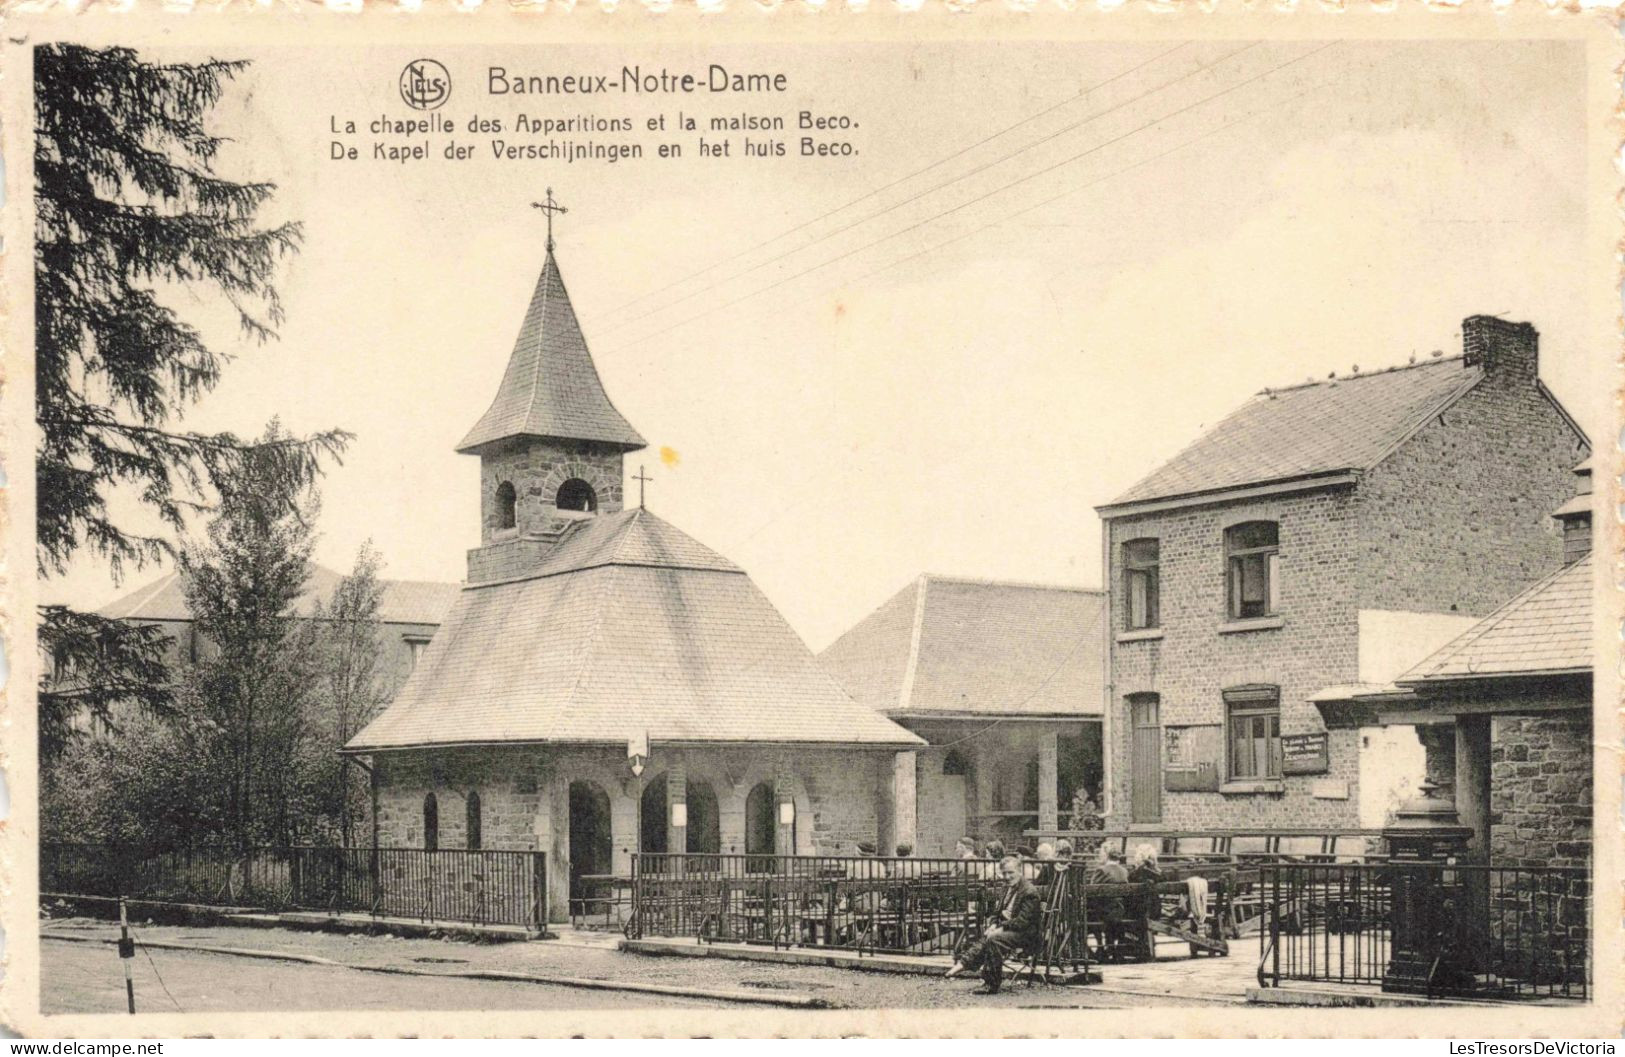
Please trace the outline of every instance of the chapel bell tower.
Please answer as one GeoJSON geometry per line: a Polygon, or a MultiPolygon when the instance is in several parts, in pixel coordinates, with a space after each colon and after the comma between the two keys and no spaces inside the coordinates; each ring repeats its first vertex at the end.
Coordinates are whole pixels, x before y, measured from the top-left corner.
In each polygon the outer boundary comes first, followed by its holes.
{"type": "Polygon", "coordinates": [[[564,212],[549,192],[546,201],[536,205],[549,216],[545,259],[495,400],[455,450],[481,457],[481,546],[468,552],[470,583],[521,577],[541,562],[571,524],[584,518],[622,510],[622,456],[647,444],[611,403],[599,379],[555,260],[551,226],[554,213],[564,212]]]}

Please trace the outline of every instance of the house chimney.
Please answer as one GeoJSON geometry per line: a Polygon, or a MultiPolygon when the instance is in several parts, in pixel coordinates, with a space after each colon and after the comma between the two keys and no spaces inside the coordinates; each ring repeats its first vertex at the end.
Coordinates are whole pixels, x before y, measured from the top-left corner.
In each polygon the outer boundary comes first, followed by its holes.
{"type": "Polygon", "coordinates": [[[1464,320],[1462,326],[1464,361],[1465,367],[1482,366],[1487,378],[1521,384],[1534,382],[1538,375],[1538,333],[1532,324],[1506,321],[1492,316],[1476,315],[1464,320]]]}
{"type": "Polygon", "coordinates": [[[1563,540],[1563,560],[1565,565],[1574,563],[1589,554],[1591,547],[1592,525],[1592,495],[1591,462],[1589,458],[1573,469],[1577,479],[1577,494],[1551,515],[1562,524],[1563,540]]]}

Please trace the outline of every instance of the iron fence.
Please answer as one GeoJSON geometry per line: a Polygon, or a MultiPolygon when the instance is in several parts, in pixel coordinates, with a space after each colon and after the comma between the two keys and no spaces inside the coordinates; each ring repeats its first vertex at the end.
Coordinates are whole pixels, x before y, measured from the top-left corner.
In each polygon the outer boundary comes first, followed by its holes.
{"type": "Polygon", "coordinates": [[[290,846],[284,847],[155,849],[131,845],[48,842],[41,846],[41,892],[59,895],[128,898],[164,903],[192,903],[248,909],[283,910],[299,909],[487,925],[515,925],[540,930],[547,921],[546,853],[528,851],[290,846]]]}
{"type": "Polygon", "coordinates": [[[633,859],[631,918],[625,927],[632,936],[689,936],[712,941],[847,948],[862,953],[951,953],[965,936],[978,934],[997,907],[1004,886],[994,862],[983,860],[814,856],[638,854],[633,859]]]}
{"type": "Polygon", "coordinates": [[[1589,994],[1591,895],[1587,870],[1561,867],[1511,867],[1442,863],[1391,862],[1384,864],[1267,864],[1260,867],[1260,893],[1264,911],[1258,976],[1261,986],[1279,986],[1284,981],[1379,985],[1385,990],[1440,995],[1585,998],[1589,994]]]}
{"type": "MultiPolygon", "coordinates": [[[[857,953],[950,954],[986,928],[1000,907],[1006,889],[995,861],[914,858],[642,854],[634,856],[625,930],[630,937],[690,937],[703,941],[846,949],[857,953]]],[[[1234,932],[1238,881],[1245,876],[1251,889],[1253,875],[1230,864],[1191,864],[1165,872],[1160,882],[1092,884],[1087,862],[1026,861],[1023,865],[1043,900],[1042,923],[1031,954],[1051,972],[1108,960],[1154,959],[1158,935],[1185,939],[1194,953],[1227,953],[1226,936],[1234,932]],[[1202,875],[1209,883],[1193,887],[1185,878],[1202,875]],[[1200,893],[1201,905],[1190,908],[1191,892],[1200,893]]]]}

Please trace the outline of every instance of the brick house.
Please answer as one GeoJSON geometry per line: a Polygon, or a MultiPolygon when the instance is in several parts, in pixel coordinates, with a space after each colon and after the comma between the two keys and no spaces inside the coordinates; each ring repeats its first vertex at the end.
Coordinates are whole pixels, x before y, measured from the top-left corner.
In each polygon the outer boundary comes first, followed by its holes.
{"type": "Polygon", "coordinates": [[[852,854],[860,840],[890,844],[913,829],[915,735],[848,697],[740,567],[641,507],[622,508],[622,459],[646,444],[608,399],[589,353],[549,243],[544,263],[495,400],[457,449],[481,459],[481,545],[468,553],[468,580],[414,673],[385,710],[343,750],[371,758],[381,846],[547,851],[549,902],[556,920],[602,876],[629,874],[634,853],[852,854]]]}
{"type": "Polygon", "coordinates": [[[1107,765],[1111,823],[1168,827],[1351,827],[1360,821],[1361,744],[1378,720],[1346,692],[1316,702],[1322,690],[1390,680],[1461,631],[1465,618],[1484,616],[1562,563],[1564,540],[1544,515],[1572,495],[1570,468],[1589,451],[1587,438],[1538,378],[1538,337],[1533,326],[1475,315],[1462,323],[1464,354],[1259,393],[1110,504],[1100,507],[1111,632],[1108,648],[1107,765]]]}
{"type": "Polygon", "coordinates": [[[1026,829],[1054,830],[1069,819],[1075,792],[1100,797],[1104,591],[1077,588],[922,575],[822,651],[819,661],[854,698],[927,740],[916,756],[916,855],[952,856],[958,838],[1001,839],[1013,847],[1026,829]]]}
{"type": "Polygon", "coordinates": [[[1471,850],[1497,864],[1509,866],[1586,866],[1592,839],[1594,741],[1592,736],[1595,567],[1590,555],[1591,525],[1590,462],[1580,464],[1581,493],[1554,515],[1563,526],[1566,565],[1514,598],[1385,687],[1370,690],[1355,700],[1377,711],[1385,723],[1427,725],[1441,736],[1430,738],[1429,776],[1452,793],[1461,823],[1472,830],[1471,850]]]}

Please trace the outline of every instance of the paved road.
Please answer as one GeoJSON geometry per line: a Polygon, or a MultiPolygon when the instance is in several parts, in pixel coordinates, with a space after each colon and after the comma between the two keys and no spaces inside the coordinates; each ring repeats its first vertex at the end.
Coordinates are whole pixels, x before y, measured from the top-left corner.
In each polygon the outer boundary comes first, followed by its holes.
{"type": "MultiPolygon", "coordinates": [[[[325,958],[338,963],[413,971],[501,970],[541,976],[813,998],[837,1008],[1115,1008],[1169,1004],[1212,1004],[1213,983],[1195,987],[1189,974],[1242,973],[1222,986],[1232,1003],[1242,1003],[1252,963],[1247,958],[1166,963],[1125,992],[1106,989],[1015,984],[996,996],[973,995],[978,981],[865,972],[814,965],[789,965],[711,958],[654,957],[555,942],[477,944],[443,940],[227,926],[196,927],[143,924],[134,931],[148,941],[281,952],[325,958]]],[[[196,981],[203,994],[179,1000],[223,1002],[222,1009],[419,1008],[501,1008],[572,1009],[701,1006],[747,1008],[746,1004],[663,995],[451,978],[440,980],[227,956],[153,951],[160,972],[175,992],[164,958],[199,959],[208,967],[227,965],[234,984],[224,992],[206,972],[196,981]],[[274,993],[254,982],[263,975],[286,983],[274,993]],[[367,998],[365,1008],[348,1001],[351,994],[367,998]],[[348,981],[336,991],[329,982],[338,979],[348,981]],[[281,1005],[263,1005],[262,993],[281,1005]]],[[[46,940],[42,945],[46,1006],[51,1009],[52,989],[83,990],[66,969],[60,982],[55,971],[58,965],[108,964],[107,996],[97,1008],[122,1008],[122,978],[112,949],[103,945],[46,940]]],[[[105,922],[76,919],[53,922],[45,933],[100,939],[116,937],[118,928],[105,922]]],[[[154,980],[142,988],[138,993],[156,992],[155,1002],[167,1002],[154,980]]],[[[1107,967],[1113,979],[1129,975],[1133,967],[1107,967]]]]}
{"type": "MultiPolygon", "coordinates": [[[[337,1009],[404,1010],[497,1009],[719,1008],[729,1004],[666,996],[595,991],[535,984],[376,974],[348,969],[168,950],[137,952],[133,963],[138,1012],[261,1011],[297,1011],[337,1009]]],[[[127,1009],[122,969],[114,947],[47,940],[41,944],[42,1013],[118,1013],[127,1009]]]]}

